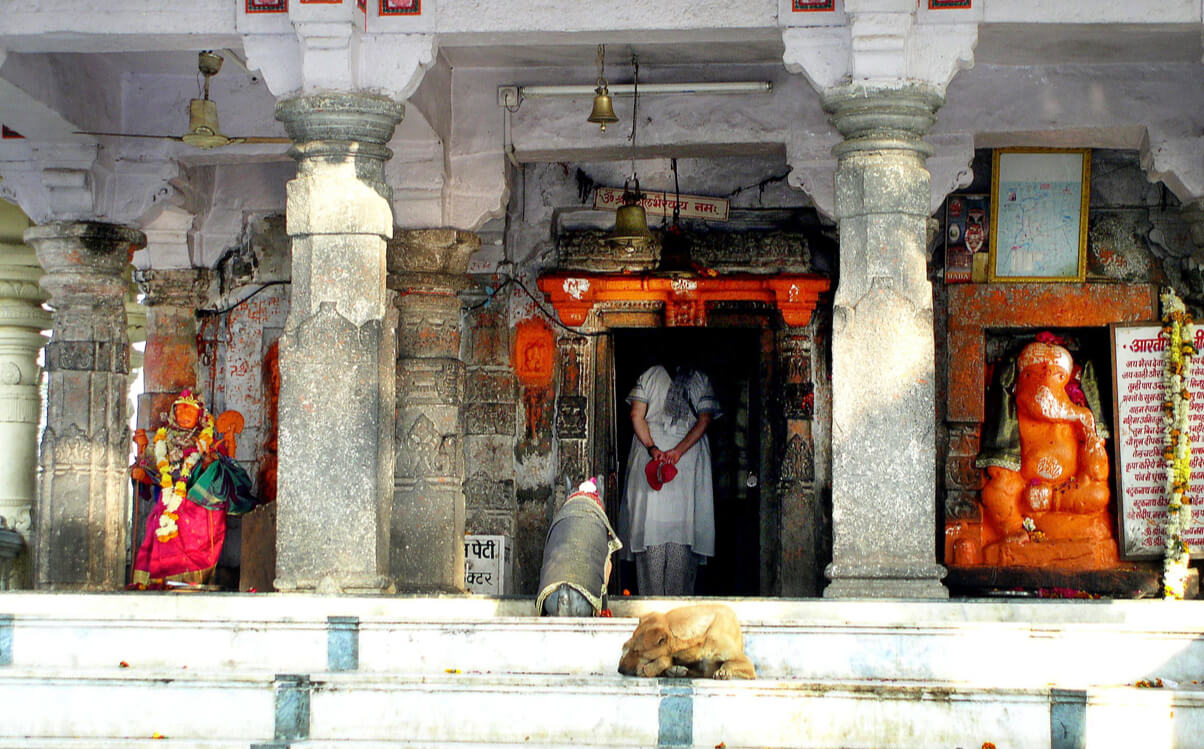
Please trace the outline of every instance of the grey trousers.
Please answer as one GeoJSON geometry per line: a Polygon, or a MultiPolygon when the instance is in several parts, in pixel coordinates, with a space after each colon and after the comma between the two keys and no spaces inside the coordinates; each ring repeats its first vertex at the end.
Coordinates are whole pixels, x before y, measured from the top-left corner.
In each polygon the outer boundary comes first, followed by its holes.
{"type": "Polygon", "coordinates": [[[673,543],[667,543],[648,547],[644,552],[635,553],[638,589],[641,596],[693,596],[697,574],[698,558],[688,545],[673,543]]]}

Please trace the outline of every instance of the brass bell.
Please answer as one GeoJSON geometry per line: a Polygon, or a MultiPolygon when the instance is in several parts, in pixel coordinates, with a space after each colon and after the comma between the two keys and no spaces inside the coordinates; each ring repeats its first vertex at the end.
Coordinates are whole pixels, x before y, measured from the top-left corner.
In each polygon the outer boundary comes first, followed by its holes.
{"type": "Polygon", "coordinates": [[[642,197],[637,178],[634,191],[630,190],[626,181],[622,198],[623,204],[617,210],[614,230],[606,237],[606,242],[630,253],[647,247],[651,244],[652,236],[647,224],[646,210],[638,203],[642,197]]]}
{"type": "Polygon", "coordinates": [[[607,124],[620,121],[613,109],[613,101],[606,84],[602,83],[595,90],[596,95],[593,101],[593,109],[587,120],[591,123],[600,124],[602,133],[606,131],[607,124]]]}

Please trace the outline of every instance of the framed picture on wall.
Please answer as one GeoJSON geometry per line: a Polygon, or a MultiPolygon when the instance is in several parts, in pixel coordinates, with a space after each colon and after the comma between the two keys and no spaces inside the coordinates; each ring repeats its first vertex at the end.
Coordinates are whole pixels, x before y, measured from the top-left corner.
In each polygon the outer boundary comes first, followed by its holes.
{"type": "Polygon", "coordinates": [[[953,194],[946,199],[945,234],[945,283],[986,282],[987,253],[987,224],[986,220],[989,194],[953,194]]]}
{"type": "Polygon", "coordinates": [[[994,150],[990,210],[988,278],[992,282],[1083,282],[1086,276],[1086,244],[1090,181],[1091,149],[1006,148],[994,150]]]}

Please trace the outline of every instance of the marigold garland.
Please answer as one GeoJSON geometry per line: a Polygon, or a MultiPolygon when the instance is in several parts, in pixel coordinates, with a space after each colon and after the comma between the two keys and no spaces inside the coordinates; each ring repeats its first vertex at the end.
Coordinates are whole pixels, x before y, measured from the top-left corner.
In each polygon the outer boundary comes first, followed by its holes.
{"type": "Polygon", "coordinates": [[[156,536],[160,542],[166,543],[178,536],[178,510],[187,493],[187,481],[196,465],[208,451],[214,439],[214,424],[212,416],[206,414],[204,426],[195,440],[193,445],[185,448],[185,454],[178,468],[178,479],[174,478],[171,463],[169,459],[167,441],[168,434],[166,427],[161,427],[156,431],[154,439],[154,454],[162,490],[161,498],[165,511],[160,517],[159,526],[155,531],[156,536]]]}
{"type": "Polygon", "coordinates": [[[1195,354],[1193,321],[1182,301],[1173,290],[1168,288],[1161,293],[1163,312],[1162,336],[1166,337],[1163,412],[1164,437],[1162,454],[1166,467],[1167,524],[1164,551],[1164,598],[1183,599],[1190,555],[1182,535],[1191,524],[1190,476],[1191,443],[1188,427],[1188,408],[1191,395],[1187,388],[1191,359],[1195,354]]]}

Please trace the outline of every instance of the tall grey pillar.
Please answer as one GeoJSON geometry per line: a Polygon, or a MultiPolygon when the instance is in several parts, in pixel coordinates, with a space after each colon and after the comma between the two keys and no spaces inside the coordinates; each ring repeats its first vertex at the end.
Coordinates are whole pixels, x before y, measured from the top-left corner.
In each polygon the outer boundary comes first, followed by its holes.
{"type": "Polygon", "coordinates": [[[393,469],[394,355],[387,324],[386,241],[392,234],[391,190],[385,183],[384,164],[393,155],[385,145],[405,112],[402,104],[380,96],[345,92],[298,97],[280,102],[275,113],[293,140],[298,175],[287,186],[287,230],[292,240],[292,297],[280,345],[278,506],[276,588],[283,591],[376,592],[391,589],[388,566],[393,469]]]}
{"type": "Polygon", "coordinates": [[[129,358],[124,301],[126,288],[123,272],[134,250],[146,244],[142,232],[123,226],[103,223],[63,221],[31,227],[24,234],[46,272],[40,284],[51,296],[53,332],[44,357],[48,379],[46,428],[42,436],[40,485],[33,523],[35,588],[62,590],[111,590],[124,586],[128,516],[130,434],[127,415],[129,358]]]}
{"type": "Polygon", "coordinates": [[[931,150],[922,140],[944,98],[934,89],[923,86],[885,91],[850,85],[824,93],[824,108],[846,140],[836,147],[835,206],[840,232],[840,277],[834,300],[832,359],[833,560],[825,572],[830,581],[824,597],[948,597],[948,591],[940,582],[946,571],[936,561],[934,346],[932,289],[926,273],[926,226],[930,203],[929,174],[924,163],[931,150]]]}
{"type": "Polygon", "coordinates": [[[464,587],[465,469],[463,404],[466,367],[460,357],[461,327],[461,302],[457,294],[469,285],[466,271],[469,257],[481,244],[475,234],[448,229],[400,231],[389,252],[390,286],[396,289],[398,310],[396,464],[393,513],[391,569],[399,589],[409,591],[463,591],[464,587]]]}
{"type": "Polygon", "coordinates": [[[20,534],[13,557],[7,559],[0,548],[0,590],[32,587],[31,547],[32,510],[36,494],[38,425],[41,416],[40,371],[36,356],[46,341],[40,331],[51,328],[51,315],[40,306],[47,296],[38,285],[43,272],[32,248],[24,243],[22,235],[29,222],[17,208],[0,200],[0,358],[0,528],[20,534]]]}

